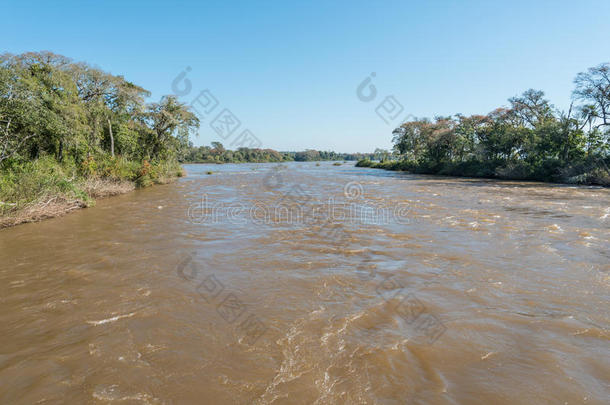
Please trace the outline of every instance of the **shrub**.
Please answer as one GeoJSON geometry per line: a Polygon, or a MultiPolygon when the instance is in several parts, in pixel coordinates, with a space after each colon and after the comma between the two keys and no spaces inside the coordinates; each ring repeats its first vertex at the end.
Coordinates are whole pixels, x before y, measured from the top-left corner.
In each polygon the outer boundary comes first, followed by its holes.
{"type": "Polygon", "coordinates": [[[355,166],[358,167],[370,167],[374,164],[368,159],[362,159],[357,162],[355,166]]]}
{"type": "Polygon", "coordinates": [[[33,202],[54,196],[61,196],[67,199],[76,199],[88,202],[88,197],[80,185],[76,166],[71,159],[61,163],[57,162],[53,157],[45,156],[34,161],[19,163],[13,163],[0,172],[0,214],[4,215],[8,213],[19,209],[33,202]]]}

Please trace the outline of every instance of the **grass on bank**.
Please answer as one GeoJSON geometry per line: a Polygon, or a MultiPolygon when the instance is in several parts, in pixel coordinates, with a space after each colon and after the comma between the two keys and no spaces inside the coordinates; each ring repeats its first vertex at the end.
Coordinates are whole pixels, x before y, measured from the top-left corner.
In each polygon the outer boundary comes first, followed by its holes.
{"type": "Polygon", "coordinates": [[[93,205],[95,199],[125,193],[136,188],[165,183],[183,175],[183,170],[177,162],[163,161],[151,163],[147,161],[137,162],[118,157],[101,156],[91,156],[79,164],[67,157],[61,163],[49,156],[26,162],[8,162],[0,171],[0,228],[26,222],[31,222],[64,214],[73,210],[93,205]]]}
{"type": "Polygon", "coordinates": [[[513,162],[497,161],[480,162],[476,160],[461,162],[444,162],[439,163],[419,162],[404,160],[376,162],[366,159],[357,162],[356,167],[367,167],[398,171],[404,171],[419,174],[431,174],[464,177],[495,178],[509,180],[520,180],[592,185],[610,186],[610,158],[603,159],[591,157],[578,162],[567,164],[557,159],[547,160],[534,164],[522,161],[513,162]]]}

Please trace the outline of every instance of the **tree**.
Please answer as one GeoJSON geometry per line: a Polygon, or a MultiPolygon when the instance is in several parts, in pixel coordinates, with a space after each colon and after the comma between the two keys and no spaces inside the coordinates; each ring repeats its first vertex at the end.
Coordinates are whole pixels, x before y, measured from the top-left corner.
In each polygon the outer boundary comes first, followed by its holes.
{"type": "Polygon", "coordinates": [[[320,152],[316,150],[309,149],[301,152],[297,152],[294,157],[295,162],[296,161],[315,161],[320,160],[320,152]]]}
{"type": "Polygon", "coordinates": [[[520,125],[531,128],[535,128],[548,120],[553,118],[553,110],[552,106],[548,100],[544,99],[544,92],[539,90],[528,89],[519,96],[508,99],[511,104],[511,109],[510,111],[517,120],[517,124],[520,125]]]}
{"type": "Polygon", "coordinates": [[[595,128],[606,126],[610,126],[610,64],[606,63],[593,68],[589,68],[587,72],[583,72],[579,73],[574,81],[576,88],[573,93],[573,97],[577,100],[587,103],[581,107],[581,111],[586,112],[590,120],[595,121],[595,128]]]}
{"type": "Polygon", "coordinates": [[[179,102],[175,96],[166,96],[158,103],[152,103],[142,117],[142,122],[147,124],[146,149],[149,158],[160,158],[172,152],[172,147],[178,147],[178,141],[174,136],[180,134],[184,140],[184,134],[196,129],[199,125],[199,120],[184,103],[179,102]]]}
{"type": "Polygon", "coordinates": [[[428,119],[417,119],[405,123],[393,131],[394,150],[400,155],[410,160],[418,160],[427,150],[427,129],[430,124],[428,119]]]}
{"type": "Polygon", "coordinates": [[[92,128],[91,142],[90,146],[96,147],[103,136],[102,128],[107,127],[109,138],[109,149],[112,157],[115,153],[115,140],[113,128],[113,121],[117,126],[132,119],[141,113],[144,103],[144,97],[151,95],[148,91],[126,80],[121,76],[114,76],[83,63],[70,65],[70,71],[74,78],[80,98],[84,103],[87,109],[92,128]]]}
{"type": "Polygon", "coordinates": [[[221,154],[225,152],[225,149],[222,143],[220,142],[214,141],[216,142],[211,142],[212,149],[212,153],[217,154],[221,154]]]}
{"type": "Polygon", "coordinates": [[[35,118],[32,109],[35,103],[35,99],[28,103],[28,94],[27,89],[20,85],[18,78],[13,71],[5,66],[0,65],[0,163],[16,155],[30,138],[34,137],[36,133],[22,133],[19,129],[32,124],[27,122],[35,118]]]}
{"type": "Polygon", "coordinates": [[[18,146],[21,150],[13,150],[12,155],[20,153],[35,157],[42,153],[54,154],[58,160],[63,160],[64,150],[68,148],[76,149],[83,140],[82,134],[86,124],[85,111],[79,101],[75,84],[65,67],[69,65],[69,59],[49,52],[19,54],[18,55],[4,54],[0,59],[2,66],[11,72],[10,94],[2,97],[2,104],[9,109],[5,114],[11,115],[11,126],[22,142],[18,146]]]}
{"type": "Polygon", "coordinates": [[[380,161],[384,161],[388,159],[390,155],[390,152],[387,150],[379,148],[376,148],[374,152],[374,157],[375,159],[380,161]]]}

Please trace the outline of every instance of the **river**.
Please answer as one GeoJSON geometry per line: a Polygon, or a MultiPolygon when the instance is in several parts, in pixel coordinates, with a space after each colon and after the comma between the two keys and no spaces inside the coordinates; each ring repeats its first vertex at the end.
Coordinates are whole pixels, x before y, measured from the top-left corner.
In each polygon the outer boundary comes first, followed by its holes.
{"type": "Polygon", "coordinates": [[[186,165],[188,176],[178,181],[99,201],[96,206],[62,217],[0,231],[0,402],[4,404],[63,403],[177,404],[189,403],[234,404],[582,404],[603,404],[610,396],[610,190],[602,188],[415,175],[326,163],[186,165]]]}

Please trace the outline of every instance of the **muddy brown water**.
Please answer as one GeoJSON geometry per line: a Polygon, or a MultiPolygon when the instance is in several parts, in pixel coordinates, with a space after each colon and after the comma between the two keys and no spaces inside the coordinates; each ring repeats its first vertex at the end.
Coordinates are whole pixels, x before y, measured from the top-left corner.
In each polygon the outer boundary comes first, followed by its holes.
{"type": "Polygon", "coordinates": [[[188,178],[98,202],[97,206],[59,218],[0,231],[0,402],[8,404],[97,403],[144,404],[360,404],[603,404],[610,399],[610,189],[411,175],[326,163],[310,163],[186,166],[188,178]]]}

